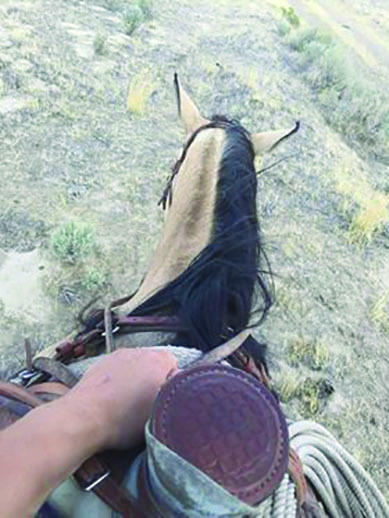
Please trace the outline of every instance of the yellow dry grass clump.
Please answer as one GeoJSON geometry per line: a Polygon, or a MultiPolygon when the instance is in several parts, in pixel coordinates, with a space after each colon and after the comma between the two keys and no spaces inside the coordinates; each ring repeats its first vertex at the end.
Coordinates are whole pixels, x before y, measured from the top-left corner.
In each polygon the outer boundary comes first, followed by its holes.
{"type": "Polygon", "coordinates": [[[329,361],[329,352],[327,348],[323,343],[307,340],[301,337],[293,340],[289,345],[289,359],[292,365],[298,365],[301,363],[305,363],[315,370],[320,370],[325,368],[329,361]]]}
{"type": "Polygon", "coordinates": [[[356,242],[362,242],[370,241],[374,234],[381,229],[386,222],[389,221],[389,197],[383,193],[377,191],[373,191],[370,197],[365,200],[359,211],[354,217],[351,224],[349,233],[351,241],[356,242]]]}
{"type": "Polygon", "coordinates": [[[382,293],[376,301],[372,307],[370,314],[373,322],[379,326],[385,331],[389,332],[389,289],[388,289],[382,293]]]}
{"type": "Polygon", "coordinates": [[[132,113],[139,115],[143,114],[146,110],[149,99],[155,88],[155,84],[151,73],[149,70],[145,69],[138,74],[133,76],[130,82],[127,99],[127,109],[132,113]]]}
{"type": "Polygon", "coordinates": [[[258,86],[260,82],[259,79],[259,74],[257,69],[253,67],[250,67],[246,74],[246,85],[254,91],[258,89],[258,86]]]}
{"type": "Polygon", "coordinates": [[[276,384],[276,388],[280,398],[284,403],[288,403],[294,398],[295,398],[299,391],[300,385],[299,375],[295,372],[290,370],[286,370],[283,374],[282,379],[276,384]]]}
{"type": "Polygon", "coordinates": [[[338,193],[344,195],[345,199],[342,205],[343,210],[347,212],[351,205],[357,205],[357,210],[352,218],[348,232],[348,238],[350,242],[361,244],[365,244],[369,242],[376,233],[380,231],[389,220],[389,196],[373,188],[368,181],[362,172],[356,173],[347,168],[343,167],[335,171],[333,175],[335,184],[335,189],[338,193]]]}

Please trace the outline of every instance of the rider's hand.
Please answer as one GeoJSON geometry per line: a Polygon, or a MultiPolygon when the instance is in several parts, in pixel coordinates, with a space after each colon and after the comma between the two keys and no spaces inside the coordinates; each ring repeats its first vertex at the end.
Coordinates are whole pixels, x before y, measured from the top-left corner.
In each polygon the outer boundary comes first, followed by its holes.
{"type": "Polygon", "coordinates": [[[149,416],[157,392],[169,373],[177,367],[175,357],[170,353],[154,349],[127,349],[118,351],[101,360],[88,371],[77,385],[64,396],[52,402],[39,406],[0,433],[0,486],[1,518],[10,518],[33,515],[49,493],[88,458],[101,449],[133,447],[141,441],[145,424],[149,416]]]}
{"type": "Polygon", "coordinates": [[[145,424],[150,415],[153,403],[160,387],[166,379],[169,373],[177,368],[176,359],[172,353],[155,349],[144,348],[142,349],[120,349],[106,357],[90,368],[79,382],[64,398],[73,409],[77,409],[88,419],[94,421],[95,437],[100,448],[128,448],[138,445],[142,439],[145,424]]]}

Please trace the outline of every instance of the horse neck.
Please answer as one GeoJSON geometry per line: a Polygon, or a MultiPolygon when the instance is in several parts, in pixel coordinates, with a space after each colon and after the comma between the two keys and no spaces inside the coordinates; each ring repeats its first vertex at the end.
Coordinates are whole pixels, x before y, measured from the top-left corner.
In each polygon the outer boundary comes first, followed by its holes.
{"type": "Polygon", "coordinates": [[[214,225],[219,166],[221,161],[225,136],[225,132],[218,128],[203,130],[191,144],[177,176],[173,191],[173,199],[166,218],[162,238],[158,245],[154,254],[148,271],[138,291],[124,309],[127,314],[184,272],[191,263],[212,240],[214,225]]]}

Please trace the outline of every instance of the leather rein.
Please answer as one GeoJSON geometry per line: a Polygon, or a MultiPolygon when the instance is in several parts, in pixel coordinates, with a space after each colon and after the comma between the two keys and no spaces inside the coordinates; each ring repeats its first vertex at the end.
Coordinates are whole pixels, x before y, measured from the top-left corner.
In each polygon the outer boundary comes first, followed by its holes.
{"type": "MultiPolygon", "coordinates": [[[[119,316],[112,314],[111,304],[105,311],[105,318],[96,324],[94,328],[90,330],[78,333],[74,339],[66,339],[62,341],[55,346],[56,353],[51,360],[57,363],[65,365],[80,359],[97,355],[101,351],[103,346],[110,343],[114,334],[123,335],[148,332],[165,332],[169,333],[185,331],[186,328],[182,325],[177,317],[163,316],[119,316]],[[109,310],[110,316],[107,328],[106,326],[106,317],[109,310]]],[[[39,361],[34,360],[30,367],[20,371],[11,378],[11,381],[25,387],[29,387],[35,384],[45,381],[50,377],[47,374],[47,369],[39,367],[39,361]]],[[[41,356],[38,360],[42,360],[41,356]]]]}

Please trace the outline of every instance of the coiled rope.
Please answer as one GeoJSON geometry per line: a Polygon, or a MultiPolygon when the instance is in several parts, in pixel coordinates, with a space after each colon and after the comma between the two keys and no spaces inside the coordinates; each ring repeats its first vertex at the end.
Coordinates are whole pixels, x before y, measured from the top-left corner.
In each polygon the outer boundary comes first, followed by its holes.
{"type": "Polygon", "coordinates": [[[297,500],[295,494],[295,487],[294,483],[290,478],[288,474],[286,474],[277,489],[272,495],[259,505],[256,511],[255,518],[295,518],[297,515],[297,500]]]}
{"type": "MultiPolygon", "coordinates": [[[[298,454],[303,466],[304,473],[325,507],[325,511],[330,518],[389,518],[389,506],[371,478],[361,465],[355,460],[323,426],[310,421],[289,422],[290,445],[298,454]]],[[[297,516],[297,503],[294,483],[286,474],[278,489],[264,502],[260,504],[256,518],[293,518],[297,516]]]]}
{"type": "Polygon", "coordinates": [[[353,456],[342,447],[332,434],[319,424],[309,421],[299,421],[289,425],[290,445],[298,454],[303,464],[304,474],[316,491],[326,508],[326,511],[331,518],[389,518],[389,506],[369,475],[353,456]]]}

